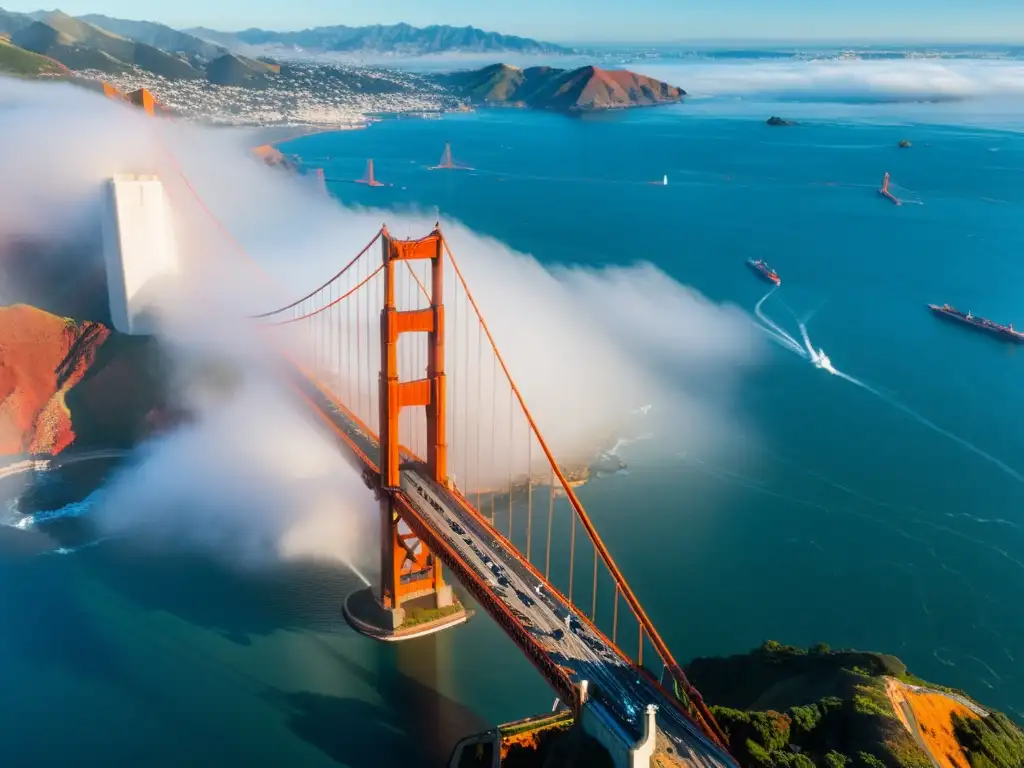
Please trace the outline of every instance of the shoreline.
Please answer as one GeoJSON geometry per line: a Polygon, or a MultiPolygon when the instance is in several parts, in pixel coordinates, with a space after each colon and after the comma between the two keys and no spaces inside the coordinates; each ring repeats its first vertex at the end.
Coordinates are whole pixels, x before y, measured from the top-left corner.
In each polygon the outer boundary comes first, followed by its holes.
{"type": "Polygon", "coordinates": [[[314,135],[328,133],[337,133],[360,130],[364,130],[370,126],[371,120],[360,124],[337,124],[320,126],[314,125],[299,126],[283,125],[270,125],[264,126],[240,124],[216,124],[209,126],[218,129],[224,129],[233,130],[245,135],[245,141],[253,148],[264,146],[275,147],[280,144],[314,135]]]}

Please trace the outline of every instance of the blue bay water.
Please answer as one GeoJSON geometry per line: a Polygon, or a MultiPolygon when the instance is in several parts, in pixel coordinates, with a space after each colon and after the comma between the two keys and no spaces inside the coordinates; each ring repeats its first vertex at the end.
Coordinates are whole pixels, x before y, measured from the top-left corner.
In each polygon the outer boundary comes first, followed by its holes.
{"type": "MultiPolygon", "coordinates": [[[[1018,609],[1024,584],[1024,488],[1018,478],[892,405],[896,402],[1024,473],[1024,435],[1017,383],[1024,369],[1021,351],[931,318],[923,304],[946,301],[1003,322],[1020,319],[1024,138],[1014,133],[931,125],[893,127],[848,120],[770,130],[760,118],[697,117],[681,107],[580,120],[515,111],[483,112],[436,121],[388,120],[366,130],[306,137],[287,146],[335,180],[357,178],[373,156],[378,177],[397,186],[372,190],[332,180],[330,189],[346,203],[399,211],[434,211],[550,264],[629,264],[645,259],[716,301],[733,303],[750,312],[766,291],[742,263],[749,256],[765,257],[782,274],[783,286],[763,308],[794,336],[798,317],[814,312],[808,332],[838,368],[889,398],[829,375],[782,347],[770,345],[762,363],[742,380],[732,405],[750,438],[727,456],[661,454],[657,438],[622,449],[631,471],[584,487],[583,499],[646,608],[679,658],[744,651],[768,638],[804,645],[820,642],[897,653],[919,676],[956,686],[1024,720],[1024,685],[1015,660],[1024,656],[1024,625],[1018,609]],[[430,173],[446,140],[474,172],[430,173]],[[886,169],[911,204],[896,209],[874,193],[886,169]],[[894,145],[905,136],[915,144],[905,152],[894,145]]],[[[22,764],[177,765],[223,763],[376,766],[437,763],[460,734],[551,707],[552,694],[501,630],[482,614],[460,629],[394,647],[352,634],[338,615],[342,597],[361,582],[350,572],[320,567],[289,567],[266,575],[239,574],[198,556],[139,554],[129,542],[110,542],[61,557],[39,531],[0,531],[0,684],[6,713],[0,721],[0,763],[17,756],[22,764]]]]}
{"type": "Polygon", "coordinates": [[[1017,610],[1024,581],[1024,443],[1018,383],[1024,370],[1021,350],[938,321],[924,304],[948,302],[1003,322],[1024,321],[1021,208],[1024,203],[1024,138],[1017,133],[944,126],[817,122],[773,130],[760,119],[694,117],[683,107],[581,120],[514,111],[492,111],[438,121],[385,121],[366,131],[309,137],[287,146],[337,181],[360,176],[367,157],[375,158],[377,177],[396,186],[379,190],[332,182],[332,190],[348,204],[435,211],[547,263],[628,264],[645,259],[716,301],[734,303],[750,311],[766,291],[743,266],[746,257],[765,257],[783,275],[783,288],[763,306],[769,316],[799,339],[796,319],[813,311],[809,334],[840,369],[881,395],[816,369],[781,346],[743,383],[735,407],[752,431],[747,448],[711,467],[699,457],[650,459],[634,452],[632,474],[587,488],[586,500],[643,600],[681,658],[743,650],[769,637],[799,644],[819,642],[899,653],[920,676],[964,688],[983,700],[1024,717],[1016,660],[1024,651],[1024,625],[1017,610]],[[427,173],[446,140],[474,173],[427,173]],[[896,208],[874,192],[887,170],[908,204],[896,208]],[[901,137],[913,140],[909,151],[896,148],[901,137]],[[667,173],[669,186],[651,185],[667,173]]]}

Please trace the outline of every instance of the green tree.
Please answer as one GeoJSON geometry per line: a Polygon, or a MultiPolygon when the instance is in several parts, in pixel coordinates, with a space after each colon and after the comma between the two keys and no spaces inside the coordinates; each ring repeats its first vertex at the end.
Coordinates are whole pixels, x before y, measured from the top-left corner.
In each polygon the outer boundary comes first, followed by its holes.
{"type": "Polygon", "coordinates": [[[858,751],[857,756],[857,762],[861,768],[886,768],[885,763],[875,755],[865,751],[858,751]]]}
{"type": "Polygon", "coordinates": [[[773,764],[771,757],[765,749],[751,739],[747,739],[745,743],[747,751],[753,762],[766,768],[770,768],[773,764]]]}
{"type": "Polygon", "coordinates": [[[795,731],[803,735],[809,735],[815,728],[822,719],[822,714],[816,704],[812,704],[807,706],[796,706],[787,711],[792,720],[795,731]]]}
{"type": "Polygon", "coordinates": [[[824,756],[824,761],[827,768],[846,768],[852,760],[844,754],[834,751],[827,752],[824,756]]]}

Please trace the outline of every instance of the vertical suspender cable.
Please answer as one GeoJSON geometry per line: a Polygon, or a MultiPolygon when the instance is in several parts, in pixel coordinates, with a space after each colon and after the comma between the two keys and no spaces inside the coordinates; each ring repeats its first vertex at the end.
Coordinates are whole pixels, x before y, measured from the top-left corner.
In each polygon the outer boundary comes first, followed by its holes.
{"type": "MultiPolygon", "coordinates": [[[[457,403],[461,392],[461,383],[458,376],[458,352],[457,333],[459,326],[458,284],[455,283],[455,294],[451,302],[452,310],[451,335],[445,337],[451,339],[452,360],[451,373],[448,386],[450,402],[457,403]]],[[[449,456],[455,477],[454,484],[457,488],[463,488],[463,479],[458,473],[460,453],[465,450],[464,446],[457,444],[449,456]]],[[[449,408],[451,415],[451,439],[457,442],[458,428],[458,407],[449,408]]]]}
{"type": "MultiPolygon", "coordinates": [[[[492,453],[492,464],[489,472],[494,476],[493,483],[498,483],[497,472],[497,447],[498,441],[496,415],[497,387],[497,358],[492,354],[492,377],[491,388],[492,410],[492,433],[491,437],[492,453]]],[[[491,523],[494,524],[495,518],[495,494],[492,490],[491,497],[491,523]]]]}
{"type": "Polygon", "coordinates": [[[482,417],[481,408],[483,383],[482,378],[483,364],[483,330],[478,326],[477,331],[478,340],[477,361],[477,375],[478,381],[475,417],[477,429],[475,459],[476,463],[475,481],[477,488],[477,509],[482,515],[481,502],[481,494],[483,487],[481,479],[482,427],[482,417]]]}
{"type": "Polygon", "coordinates": [[[527,436],[527,468],[528,490],[528,513],[526,551],[526,558],[527,562],[531,562],[532,520],[532,436],[528,431],[527,436]]]}
{"type": "Polygon", "coordinates": [[[573,580],[574,564],[574,555],[576,532],[576,524],[577,514],[571,514],[571,538],[570,549],[569,572],[569,587],[567,597],[571,605],[572,603],[573,580]]]}
{"type": "Polygon", "coordinates": [[[463,371],[465,386],[463,397],[463,410],[464,414],[463,423],[463,443],[465,450],[463,467],[465,480],[464,485],[467,501],[471,486],[469,482],[469,464],[470,460],[469,441],[469,416],[468,409],[470,398],[470,376],[469,372],[470,354],[469,336],[470,324],[470,311],[468,298],[465,298],[466,306],[464,313],[465,317],[464,342],[464,367],[463,371]]]}
{"type": "MultiPolygon", "coordinates": [[[[355,412],[364,423],[369,424],[376,423],[371,418],[367,418],[367,413],[362,410],[362,334],[361,291],[357,291],[355,298],[356,356],[356,378],[355,382],[356,390],[355,412]]],[[[361,279],[362,266],[361,261],[356,268],[356,277],[361,279]]]]}
{"type": "Polygon", "coordinates": [[[508,515],[509,541],[514,544],[514,540],[512,534],[513,508],[513,467],[512,458],[514,455],[514,413],[513,409],[514,401],[510,391],[509,410],[509,421],[510,431],[508,443],[510,447],[509,468],[508,507],[508,515]]]}
{"type": "MultiPolygon", "coordinates": [[[[375,348],[379,348],[379,341],[376,345],[372,340],[376,338],[372,331],[375,326],[372,321],[374,304],[372,298],[375,294],[371,287],[365,306],[366,316],[364,322],[367,333],[367,343],[365,349],[365,353],[367,357],[365,372],[367,377],[366,388],[368,395],[368,413],[372,416],[379,413],[379,408],[374,408],[374,398],[380,388],[374,386],[374,376],[375,372],[373,362],[375,348]]],[[[378,378],[380,368],[376,371],[378,378]]]]}
{"type": "Polygon", "coordinates": [[[612,643],[616,645],[619,595],[619,588],[616,582],[614,591],[613,612],[612,635],[612,643]]]}
{"type": "MultiPolygon", "coordinates": [[[[414,380],[418,378],[415,374],[414,346],[411,339],[407,336],[404,350],[405,372],[399,378],[403,380],[414,380]]],[[[416,452],[415,425],[418,420],[412,408],[403,409],[406,413],[406,421],[408,422],[407,445],[411,451],[416,452]]],[[[414,296],[413,290],[413,282],[406,272],[401,272],[406,286],[405,296],[406,302],[403,309],[410,312],[413,308],[414,296]]],[[[398,343],[401,344],[401,335],[398,343]]]]}
{"type": "MultiPolygon", "coordinates": [[[[311,316],[300,328],[305,331],[305,336],[311,340],[311,363],[315,372],[318,363],[317,359],[318,355],[318,342],[316,316],[311,316]]],[[[316,292],[311,300],[314,308],[317,306],[317,295],[316,292]]]]}
{"type": "Polygon", "coordinates": [[[353,395],[354,367],[354,359],[353,336],[354,323],[352,321],[352,310],[353,306],[351,302],[346,302],[345,307],[345,331],[346,341],[345,346],[346,392],[345,401],[351,405],[354,403],[353,395]]]}
{"type": "MultiPolygon", "coordinates": [[[[341,307],[332,312],[331,335],[330,348],[331,346],[331,374],[332,390],[338,398],[342,396],[340,382],[341,377],[340,368],[341,367],[338,341],[339,331],[339,321],[341,314],[341,307]]],[[[337,285],[332,285],[331,294],[331,301],[333,303],[337,285]]]]}
{"type": "Polygon", "coordinates": [[[546,553],[545,562],[545,570],[544,575],[546,580],[549,580],[551,545],[553,519],[553,515],[555,495],[555,484],[556,480],[552,470],[551,484],[549,488],[549,501],[547,535],[546,553]]]}

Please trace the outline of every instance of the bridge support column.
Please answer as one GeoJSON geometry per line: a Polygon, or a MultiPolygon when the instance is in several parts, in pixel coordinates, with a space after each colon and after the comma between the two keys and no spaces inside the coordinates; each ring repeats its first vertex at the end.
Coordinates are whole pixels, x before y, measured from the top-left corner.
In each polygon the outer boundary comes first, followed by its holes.
{"type": "Polygon", "coordinates": [[[380,582],[374,587],[351,594],[345,604],[345,615],[351,625],[360,632],[382,640],[393,641],[417,637],[462,623],[469,617],[450,586],[444,582],[441,561],[406,526],[397,512],[395,497],[385,490],[379,496],[381,544],[380,582]]]}
{"type": "Polygon", "coordinates": [[[402,407],[423,406],[427,423],[426,475],[441,486],[447,482],[447,471],[444,355],[443,240],[438,229],[418,241],[396,241],[383,229],[382,238],[385,298],[381,318],[380,426],[380,487],[379,492],[381,549],[379,586],[370,595],[373,604],[358,592],[346,601],[346,616],[358,630],[384,640],[406,639],[464,622],[468,615],[443,580],[441,563],[424,542],[419,540],[400,518],[398,500],[402,492],[402,462],[413,461],[400,443],[399,418],[402,407]],[[398,311],[395,300],[395,269],[402,261],[431,260],[431,306],[427,309],[398,311]],[[427,378],[400,382],[397,351],[399,336],[404,333],[426,333],[428,342],[427,378]]]}

